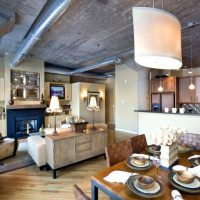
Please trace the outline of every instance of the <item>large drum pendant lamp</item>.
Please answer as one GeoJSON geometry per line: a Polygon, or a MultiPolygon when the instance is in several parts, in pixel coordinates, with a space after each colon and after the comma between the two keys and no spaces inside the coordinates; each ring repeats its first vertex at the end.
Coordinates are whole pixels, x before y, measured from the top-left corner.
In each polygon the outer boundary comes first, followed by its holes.
{"type": "Polygon", "coordinates": [[[181,39],[181,27],[180,23],[176,17],[170,13],[159,9],[146,7],[132,7],[133,20],[134,40],[135,59],[136,63],[137,63],[145,67],[163,69],[179,69],[182,65],[181,39]]]}

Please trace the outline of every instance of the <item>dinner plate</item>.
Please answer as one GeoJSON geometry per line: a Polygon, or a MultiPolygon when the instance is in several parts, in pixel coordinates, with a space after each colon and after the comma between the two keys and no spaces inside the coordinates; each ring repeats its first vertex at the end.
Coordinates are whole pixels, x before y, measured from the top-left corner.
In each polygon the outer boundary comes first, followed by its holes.
{"type": "Polygon", "coordinates": [[[154,145],[150,145],[146,147],[147,152],[148,152],[153,155],[160,155],[162,153],[160,151],[156,151],[152,149],[152,146],[154,145]]]}
{"type": "Polygon", "coordinates": [[[191,162],[193,166],[199,166],[200,164],[200,158],[193,158],[188,160],[190,161],[188,162],[191,162]]]}
{"type": "Polygon", "coordinates": [[[190,188],[200,188],[200,182],[196,177],[192,183],[188,184],[183,183],[178,180],[176,174],[173,176],[173,180],[178,184],[185,187],[190,188]]]}
{"type": "Polygon", "coordinates": [[[147,189],[143,189],[139,187],[137,183],[137,178],[141,175],[137,175],[129,177],[128,181],[127,182],[127,186],[131,192],[135,193],[136,194],[141,197],[150,199],[152,198],[156,198],[162,195],[164,190],[164,187],[163,186],[159,181],[155,180],[155,186],[153,188],[147,189]]]}
{"type": "Polygon", "coordinates": [[[131,161],[131,157],[129,157],[126,163],[127,166],[132,169],[137,170],[147,170],[151,168],[153,164],[151,160],[147,160],[147,162],[143,165],[137,165],[132,162],[131,161]]]}
{"type": "Polygon", "coordinates": [[[176,176],[176,172],[171,172],[173,171],[169,172],[168,177],[169,182],[176,188],[187,193],[191,193],[195,194],[200,193],[200,178],[196,177],[195,179],[195,183],[197,183],[198,188],[197,186],[196,188],[194,184],[189,185],[191,184],[189,184],[179,183],[181,182],[177,180],[176,176]]]}

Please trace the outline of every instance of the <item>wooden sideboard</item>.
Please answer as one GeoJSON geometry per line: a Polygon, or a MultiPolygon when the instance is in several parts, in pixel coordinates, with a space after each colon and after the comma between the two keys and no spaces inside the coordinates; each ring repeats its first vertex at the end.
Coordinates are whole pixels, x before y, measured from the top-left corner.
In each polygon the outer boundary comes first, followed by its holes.
{"type": "Polygon", "coordinates": [[[45,138],[46,142],[47,158],[47,163],[51,168],[53,171],[53,178],[56,178],[56,170],[57,170],[62,167],[81,161],[98,155],[104,154],[104,150],[106,145],[107,145],[107,127],[105,126],[103,127],[98,127],[94,130],[90,128],[86,130],[86,133],[78,133],[74,132],[60,133],[56,135],[47,135],[45,138]]]}

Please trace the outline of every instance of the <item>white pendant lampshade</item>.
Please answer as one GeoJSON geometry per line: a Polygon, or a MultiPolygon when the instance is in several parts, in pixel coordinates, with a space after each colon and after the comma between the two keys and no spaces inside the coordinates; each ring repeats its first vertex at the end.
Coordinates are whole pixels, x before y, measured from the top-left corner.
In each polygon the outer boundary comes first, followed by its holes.
{"type": "Polygon", "coordinates": [[[145,7],[133,7],[132,10],[133,18],[134,40],[135,62],[145,67],[163,69],[179,69],[182,65],[181,39],[181,27],[180,23],[176,17],[170,13],[162,10],[153,8],[145,7]]]}

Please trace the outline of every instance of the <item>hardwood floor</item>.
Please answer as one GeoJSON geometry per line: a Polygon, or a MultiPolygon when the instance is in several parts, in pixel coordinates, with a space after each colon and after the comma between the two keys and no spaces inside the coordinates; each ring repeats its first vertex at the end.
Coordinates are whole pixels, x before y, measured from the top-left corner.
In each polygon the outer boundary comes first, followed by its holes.
{"type": "MultiPolygon", "coordinates": [[[[53,180],[51,171],[40,171],[38,167],[35,165],[17,170],[0,175],[0,200],[28,200],[44,200],[48,199],[57,200],[70,200],[74,199],[72,188],[73,184],[77,184],[90,198],[91,196],[90,177],[98,171],[106,167],[106,162],[103,156],[99,156],[82,162],[71,165],[62,169],[57,172],[58,178],[53,180]]],[[[113,128],[109,128],[108,135],[108,143],[110,144],[115,141],[123,140],[127,139],[134,135],[121,132],[114,132],[113,128]]],[[[105,200],[109,199],[107,196],[100,192],[100,199],[105,200]]]]}

